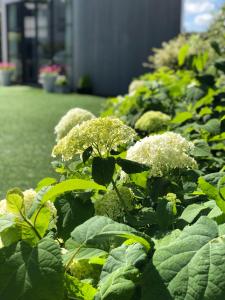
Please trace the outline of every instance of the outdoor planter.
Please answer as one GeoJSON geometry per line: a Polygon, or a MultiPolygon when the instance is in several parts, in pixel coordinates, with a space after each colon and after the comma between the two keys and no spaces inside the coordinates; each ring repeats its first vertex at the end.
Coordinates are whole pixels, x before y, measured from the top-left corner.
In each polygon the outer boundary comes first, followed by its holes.
{"type": "Polygon", "coordinates": [[[42,79],[42,84],[43,88],[45,91],[50,93],[54,92],[56,77],[56,76],[51,75],[49,76],[44,76],[42,79]]]}
{"type": "Polygon", "coordinates": [[[50,66],[45,66],[40,69],[40,78],[39,80],[43,87],[43,88],[46,92],[53,93],[55,90],[55,86],[56,80],[59,75],[61,71],[61,67],[57,65],[54,65],[50,66]]]}
{"type": "Polygon", "coordinates": [[[56,80],[55,85],[55,92],[58,93],[62,94],[69,93],[70,89],[68,83],[67,77],[64,75],[59,75],[56,80]]]}
{"type": "Polygon", "coordinates": [[[10,63],[0,63],[0,86],[7,86],[11,85],[12,79],[13,74],[15,70],[15,65],[10,63]]]}
{"type": "Polygon", "coordinates": [[[69,86],[65,85],[67,86],[60,86],[56,85],[55,87],[55,91],[56,93],[65,94],[70,92],[70,90],[69,86]]]}

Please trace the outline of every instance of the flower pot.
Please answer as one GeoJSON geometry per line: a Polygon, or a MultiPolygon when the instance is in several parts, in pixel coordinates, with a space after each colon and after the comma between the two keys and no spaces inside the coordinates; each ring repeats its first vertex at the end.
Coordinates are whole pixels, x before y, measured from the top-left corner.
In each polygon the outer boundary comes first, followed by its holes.
{"type": "Polygon", "coordinates": [[[11,80],[13,72],[10,70],[0,70],[0,86],[7,86],[11,85],[11,80]]]}
{"type": "Polygon", "coordinates": [[[55,91],[56,93],[65,94],[70,92],[70,90],[69,86],[65,85],[56,85],[55,87],[55,91]]]}
{"type": "Polygon", "coordinates": [[[44,76],[42,80],[42,84],[45,91],[51,93],[53,93],[55,88],[55,86],[56,76],[44,76]]]}

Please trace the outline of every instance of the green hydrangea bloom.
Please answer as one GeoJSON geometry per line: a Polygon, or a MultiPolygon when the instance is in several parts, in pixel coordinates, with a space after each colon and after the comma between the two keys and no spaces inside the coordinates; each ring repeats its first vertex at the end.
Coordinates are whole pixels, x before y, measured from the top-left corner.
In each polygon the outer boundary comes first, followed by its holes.
{"type": "Polygon", "coordinates": [[[56,126],[55,129],[55,133],[57,136],[56,140],[58,141],[69,133],[70,130],[75,126],[84,122],[85,121],[92,119],[96,118],[95,117],[92,113],[86,110],[79,108],[74,108],[70,110],[64,115],[56,126]]]}
{"type": "Polygon", "coordinates": [[[93,264],[90,264],[88,260],[79,260],[79,261],[74,259],[71,265],[70,266],[70,271],[72,275],[80,280],[89,279],[93,279],[97,281],[98,281],[100,274],[101,270],[101,266],[93,264]]]}
{"type": "Polygon", "coordinates": [[[83,151],[90,147],[94,148],[93,149],[94,155],[101,156],[109,155],[111,150],[117,150],[119,146],[128,144],[136,137],[136,133],[133,129],[126,125],[120,120],[116,118],[108,117],[102,117],[90,120],[76,126],[69,132],[67,136],[60,140],[56,146],[53,149],[52,156],[62,156],[62,159],[66,161],[72,159],[75,155],[83,153],[83,151]]]}
{"type": "Polygon", "coordinates": [[[145,113],[136,121],[135,128],[139,130],[148,132],[149,133],[156,132],[165,129],[169,122],[171,118],[166,114],[163,113],[159,111],[149,111],[145,113]]]}
{"type": "Polygon", "coordinates": [[[96,200],[94,204],[95,208],[95,214],[98,215],[106,216],[114,220],[119,220],[124,216],[126,211],[130,211],[134,209],[134,195],[130,189],[122,186],[123,187],[118,187],[118,190],[120,195],[122,199],[123,204],[114,190],[110,191],[104,195],[101,199],[96,200]]]}

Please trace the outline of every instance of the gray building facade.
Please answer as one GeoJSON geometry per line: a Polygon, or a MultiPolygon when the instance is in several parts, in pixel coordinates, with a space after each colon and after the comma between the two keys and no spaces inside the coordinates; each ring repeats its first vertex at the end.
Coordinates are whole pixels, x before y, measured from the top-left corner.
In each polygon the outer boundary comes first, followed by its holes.
{"type": "Polygon", "coordinates": [[[80,79],[87,75],[90,77],[93,87],[93,93],[100,95],[108,96],[126,93],[129,82],[133,79],[144,72],[142,64],[150,53],[151,48],[160,46],[163,41],[167,41],[177,35],[181,28],[181,22],[182,0],[45,0],[28,1],[8,0],[0,0],[1,4],[2,60],[15,62],[18,66],[18,78],[23,83],[36,82],[38,77],[38,69],[45,64],[55,63],[64,64],[72,86],[76,86],[80,79]]]}

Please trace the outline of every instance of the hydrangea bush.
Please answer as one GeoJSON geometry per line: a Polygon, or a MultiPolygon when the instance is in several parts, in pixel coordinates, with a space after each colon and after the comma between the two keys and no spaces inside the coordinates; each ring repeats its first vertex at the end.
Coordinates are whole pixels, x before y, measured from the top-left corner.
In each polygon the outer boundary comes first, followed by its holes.
{"type": "Polygon", "coordinates": [[[225,298],[225,260],[224,218],[225,210],[225,136],[224,83],[225,65],[220,45],[214,41],[210,47],[218,59],[211,59],[210,53],[195,52],[189,53],[190,45],[182,45],[178,53],[176,66],[166,67],[144,75],[131,85],[129,94],[108,100],[102,117],[96,118],[86,111],[74,110],[65,115],[56,127],[57,141],[52,154],[58,159],[52,163],[56,173],[55,178],[45,178],[37,184],[36,188],[23,191],[17,188],[10,190],[0,204],[0,299],[37,300],[145,300],[153,299],[162,300],[221,300],[225,298]]]}

